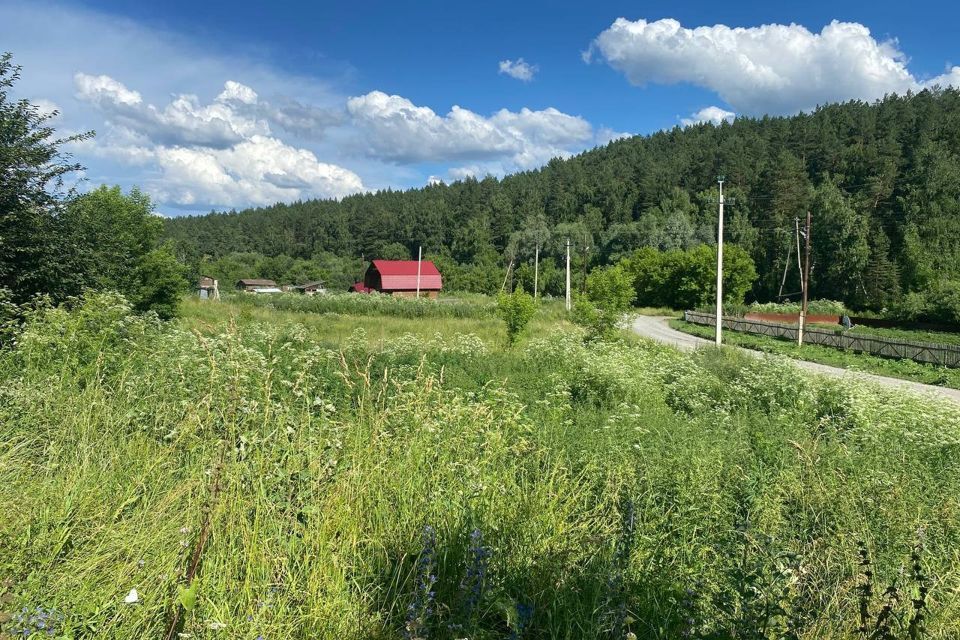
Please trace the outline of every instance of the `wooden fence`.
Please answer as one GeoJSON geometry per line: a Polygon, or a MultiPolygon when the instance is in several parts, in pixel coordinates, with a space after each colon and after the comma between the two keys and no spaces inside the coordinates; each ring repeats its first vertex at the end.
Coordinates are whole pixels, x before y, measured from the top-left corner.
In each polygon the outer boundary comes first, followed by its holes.
{"type": "MultiPolygon", "coordinates": [[[[804,342],[894,359],[907,359],[922,363],[933,364],[949,367],[960,367],[960,346],[891,339],[872,336],[863,336],[808,326],[804,331],[804,342]]],[[[725,329],[796,341],[798,326],[749,320],[741,318],[726,317],[721,324],[725,329]]],[[[691,311],[686,311],[683,316],[686,321],[697,324],[715,326],[716,320],[714,315],[691,311]]]]}

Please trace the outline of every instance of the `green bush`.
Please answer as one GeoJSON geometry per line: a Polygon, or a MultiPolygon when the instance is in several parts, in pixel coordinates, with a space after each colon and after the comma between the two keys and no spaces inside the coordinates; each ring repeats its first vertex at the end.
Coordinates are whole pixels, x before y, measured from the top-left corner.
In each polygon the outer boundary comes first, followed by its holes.
{"type": "Polygon", "coordinates": [[[890,311],[889,315],[897,319],[912,322],[923,322],[942,323],[960,325],[960,280],[943,279],[935,282],[925,290],[911,292],[905,295],[890,311]]]}
{"type": "MultiPolygon", "coordinates": [[[[675,250],[663,252],[650,248],[641,249],[619,263],[631,277],[636,291],[636,302],[639,306],[681,309],[694,309],[709,303],[716,298],[716,247],[701,245],[686,251],[675,250]]],[[[741,303],[757,277],[753,261],[745,251],[735,245],[726,245],[724,249],[724,300],[729,303],[741,303]]]]}
{"type": "Polygon", "coordinates": [[[578,324],[587,327],[593,337],[609,337],[630,306],[636,296],[630,275],[620,265],[608,268],[596,269],[589,274],[586,283],[586,297],[578,298],[574,312],[574,321],[578,324]]]}
{"type": "Polygon", "coordinates": [[[509,344],[514,344],[519,336],[536,312],[537,307],[533,297],[525,293],[519,285],[511,294],[502,293],[498,296],[496,311],[498,316],[505,322],[508,340],[509,344]]]}

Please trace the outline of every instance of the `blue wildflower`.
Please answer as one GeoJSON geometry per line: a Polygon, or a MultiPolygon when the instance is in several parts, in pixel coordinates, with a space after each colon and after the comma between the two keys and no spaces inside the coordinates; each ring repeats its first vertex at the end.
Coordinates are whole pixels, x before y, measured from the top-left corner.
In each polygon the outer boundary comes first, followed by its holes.
{"type": "Polygon", "coordinates": [[[424,640],[430,619],[434,611],[433,607],[435,595],[434,586],[438,580],[434,572],[435,564],[436,535],[434,529],[428,525],[424,527],[422,538],[422,549],[416,564],[415,590],[413,599],[408,607],[408,612],[405,630],[405,637],[409,640],[424,640]]]}

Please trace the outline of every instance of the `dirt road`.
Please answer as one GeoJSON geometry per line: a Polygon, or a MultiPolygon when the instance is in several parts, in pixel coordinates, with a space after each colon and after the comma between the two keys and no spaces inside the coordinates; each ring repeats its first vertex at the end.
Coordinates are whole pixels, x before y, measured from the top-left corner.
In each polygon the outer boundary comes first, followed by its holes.
{"type": "MultiPolygon", "coordinates": [[[[849,380],[865,380],[884,386],[906,390],[924,395],[931,395],[947,399],[960,404],[960,390],[941,387],[854,371],[800,360],[793,360],[798,367],[815,373],[837,377],[849,380]]],[[[713,342],[672,329],[668,324],[670,317],[639,316],[633,321],[632,330],[642,336],[688,351],[707,345],[713,344],[713,342]]],[[[758,351],[744,350],[749,353],[759,355],[758,351]]]]}

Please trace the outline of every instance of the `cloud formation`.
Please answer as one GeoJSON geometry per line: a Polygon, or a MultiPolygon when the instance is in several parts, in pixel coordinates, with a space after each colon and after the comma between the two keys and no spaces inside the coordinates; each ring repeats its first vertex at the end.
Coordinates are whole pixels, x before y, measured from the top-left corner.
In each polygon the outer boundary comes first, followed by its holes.
{"type": "Polygon", "coordinates": [[[527,82],[532,81],[536,73],[539,69],[537,65],[532,65],[528,63],[521,57],[515,61],[507,59],[499,62],[499,73],[504,74],[521,81],[527,82]]]}
{"type": "Polygon", "coordinates": [[[515,168],[529,168],[543,163],[554,157],[570,155],[572,149],[581,149],[594,140],[593,127],[583,118],[566,114],[554,108],[535,111],[525,108],[516,113],[503,108],[488,118],[455,105],[446,116],[440,116],[428,107],[418,106],[405,97],[374,91],[347,101],[347,110],[356,126],[367,154],[399,163],[437,162],[498,159],[515,168]]]}
{"type": "Polygon", "coordinates": [[[159,108],[144,101],[141,94],[109,76],[77,73],[74,78],[78,98],[96,106],[107,118],[109,128],[103,140],[89,143],[97,153],[130,164],[155,166],[162,177],[149,186],[161,200],[184,206],[229,206],[260,205],[306,197],[341,197],[364,189],[361,179],[353,172],[333,164],[320,162],[312,151],[291,146],[272,136],[271,124],[287,129],[297,127],[312,129],[326,125],[325,116],[297,103],[278,106],[261,100],[252,88],[235,81],[227,81],[222,92],[209,104],[202,104],[195,95],[179,94],[165,107],[159,108]]]}
{"type": "Polygon", "coordinates": [[[158,188],[164,199],[184,205],[213,202],[228,206],[242,206],[250,203],[262,205],[304,197],[341,197],[364,190],[362,182],[357,174],[336,165],[320,162],[312,152],[292,147],[274,138],[255,135],[227,149],[174,147],[158,147],[155,154],[156,160],[163,173],[163,179],[158,188]]]}
{"type": "Polygon", "coordinates": [[[732,122],[736,116],[734,112],[726,110],[716,106],[708,106],[696,112],[689,117],[681,119],[681,125],[687,126],[704,123],[711,123],[715,125],[720,125],[723,121],[732,122]]]}
{"type": "Polygon", "coordinates": [[[960,77],[960,67],[954,67],[941,76],[922,83],[907,68],[907,60],[895,40],[877,41],[863,24],[833,21],[817,34],[798,24],[736,28],[720,25],[685,28],[674,18],[651,21],[619,18],[596,38],[584,54],[584,60],[601,59],[622,73],[634,85],[688,83],[712,90],[738,112],[752,114],[774,113],[781,114],[807,110],[826,102],[853,99],[873,100],[892,92],[901,93],[937,84],[955,84],[960,77]]]}

